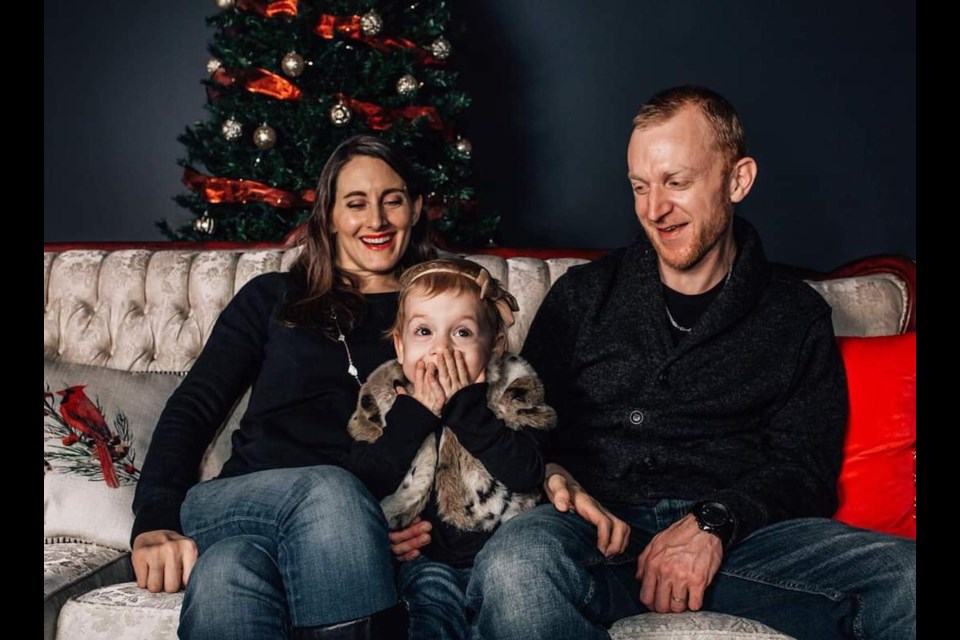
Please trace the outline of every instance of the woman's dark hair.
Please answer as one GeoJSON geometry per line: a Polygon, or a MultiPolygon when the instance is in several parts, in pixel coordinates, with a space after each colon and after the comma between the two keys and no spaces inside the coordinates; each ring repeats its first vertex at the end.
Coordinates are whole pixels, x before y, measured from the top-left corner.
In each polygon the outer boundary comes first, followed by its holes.
{"type": "MultiPolygon", "coordinates": [[[[343,167],[355,157],[366,156],[385,161],[403,180],[411,204],[423,194],[420,182],[410,162],[399,152],[378,138],[370,135],[356,135],[345,140],[337,146],[325,164],[318,181],[314,206],[300,242],[302,249],[291,270],[301,285],[302,292],[298,299],[287,301],[280,313],[280,320],[289,326],[310,326],[319,328],[330,337],[337,336],[331,313],[335,309],[339,325],[347,333],[362,319],[364,304],[356,278],[336,267],[335,242],[330,231],[330,220],[335,202],[337,181],[343,167]]],[[[412,229],[410,242],[396,268],[397,277],[407,267],[435,257],[435,251],[430,241],[427,226],[427,217],[425,208],[412,229]]]]}

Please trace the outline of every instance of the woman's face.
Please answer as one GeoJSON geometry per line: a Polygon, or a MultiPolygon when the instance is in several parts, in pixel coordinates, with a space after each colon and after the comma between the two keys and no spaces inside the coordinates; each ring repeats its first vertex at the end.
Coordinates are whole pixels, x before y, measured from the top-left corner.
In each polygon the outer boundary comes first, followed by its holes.
{"type": "Polygon", "coordinates": [[[422,199],[410,200],[404,181],[385,161],[368,156],[356,156],[345,164],[338,175],[329,224],[335,247],[335,262],[338,267],[358,278],[360,291],[369,292],[396,290],[397,283],[394,271],[409,244],[413,227],[420,216],[422,199]]]}

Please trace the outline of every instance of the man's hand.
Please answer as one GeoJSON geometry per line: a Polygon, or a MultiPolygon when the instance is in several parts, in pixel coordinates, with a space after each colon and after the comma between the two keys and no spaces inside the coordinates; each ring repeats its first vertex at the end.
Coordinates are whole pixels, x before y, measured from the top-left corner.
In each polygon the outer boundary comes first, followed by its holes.
{"type": "Polygon", "coordinates": [[[544,488],[547,497],[558,511],[565,512],[572,510],[583,518],[597,527],[597,548],[608,558],[624,552],[629,541],[630,526],[612,514],[584,490],[564,468],[551,462],[546,467],[546,477],[544,488]]]}
{"type": "Polygon", "coordinates": [[[431,539],[429,532],[432,527],[431,523],[417,518],[407,527],[396,531],[392,531],[388,534],[391,544],[391,550],[399,562],[409,561],[419,557],[420,553],[419,549],[430,543],[431,539]]]}
{"type": "Polygon", "coordinates": [[[410,395],[438,417],[447,398],[438,380],[436,365],[419,360],[416,364],[413,385],[413,392],[409,393],[404,387],[398,385],[395,389],[398,395],[410,395]]]}
{"type": "Polygon", "coordinates": [[[134,540],[132,554],[132,562],[137,580],[138,587],[147,589],[152,593],[163,591],[174,593],[186,585],[199,555],[195,541],[172,530],[156,530],[139,534],[134,540]]]}
{"type": "Polygon", "coordinates": [[[691,611],[696,611],[702,608],[704,593],[721,565],[723,552],[720,540],[716,535],[701,530],[693,515],[687,515],[654,537],[638,558],[637,580],[641,582],[640,600],[647,607],[660,613],[691,611]]]}

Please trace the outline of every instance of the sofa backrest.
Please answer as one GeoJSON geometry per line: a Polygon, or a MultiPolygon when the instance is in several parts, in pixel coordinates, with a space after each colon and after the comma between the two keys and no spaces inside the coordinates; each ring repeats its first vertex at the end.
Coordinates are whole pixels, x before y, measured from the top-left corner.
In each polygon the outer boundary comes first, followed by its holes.
{"type": "MultiPolygon", "coordinates": [[[[45,250],[44,255],[44,357],[131,371],[183,371],[189,369],[202,348],[219,313],[238,289],[257,274],[290,269],[298,249],[181,249],[164,250],[148,249],[89,249],[45,250]]],[[[915,320],[915,265],[905,259],[881,260],[861,260],[831,274],[810,274],[808,282],[831,304],[836,335],[857,336],[894,335],[912,328],[915,320]]],[[[520,307],[516,323],[508,333],[509,350],[519,352],[537,309],[552,284],[571,266],[588,261],[582,257],[524,257],[521,250],[513,257],[474,253],[465,256],[483,265],[515,295],[520,307]]],[[[552,255],[564,255],[558,249],[552,255]]]]}

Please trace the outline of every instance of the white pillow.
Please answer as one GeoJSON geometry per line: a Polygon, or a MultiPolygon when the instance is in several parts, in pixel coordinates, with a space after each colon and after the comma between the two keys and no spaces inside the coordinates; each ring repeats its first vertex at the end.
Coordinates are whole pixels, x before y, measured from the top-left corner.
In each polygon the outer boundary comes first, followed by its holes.
{"type": "Polygon", "coordinates": [[[182,379],[181,375],[168,373],[130,372],[98,367],[56,362],[44,359],[44,537],[74,538],[121,550],[128,550],[133,521],[132,504],[135,486],[154,428],[167,400],[182,379]],[[110,487],[105,479],[104,468],[108,476],[115,477],[117,486],[110,487]]]}

